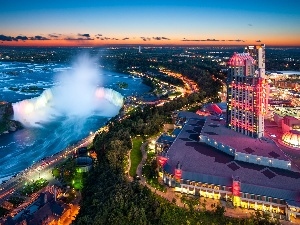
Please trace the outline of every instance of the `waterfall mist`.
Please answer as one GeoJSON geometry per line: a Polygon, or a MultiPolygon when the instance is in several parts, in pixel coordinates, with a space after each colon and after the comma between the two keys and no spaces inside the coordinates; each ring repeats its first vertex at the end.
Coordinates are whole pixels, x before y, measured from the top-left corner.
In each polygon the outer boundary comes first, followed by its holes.
{"type": "Polygon", "coordinates": [[[53,121],[56,117],[60,116],[69,118],[74,117],[82,119],[88,118],[89,116],[96,115],[111,117],[117,114],[123,103],[123,98],[121,94],[109,88],[99,87],[101,84],[101,77],[96,60],[85,54],[82,55],[78,56],[72,65],[72,69],[56,74],[55,79],[57,85],[50,89],[45,90],[40,96],[34,98],[21,101],[13,104],[14,112],[14,119],[19,121],[26,126],[35,126],[53,121]]]}

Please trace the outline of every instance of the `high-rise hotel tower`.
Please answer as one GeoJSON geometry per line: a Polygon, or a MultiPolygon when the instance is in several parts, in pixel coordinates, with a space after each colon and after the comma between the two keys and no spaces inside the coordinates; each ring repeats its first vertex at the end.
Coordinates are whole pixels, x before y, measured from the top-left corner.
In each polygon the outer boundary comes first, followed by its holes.
{"type": "Polygon", "coordinates": [[[265,78],[265,44],[255,46],[247,46],[245,49],[245,53],[235,53],[230,59],[228,63],[229,65],[227,83],[227,126],[231,129],[244,134],[258,139],[264,135],[264,116],[267,112],[268,106],[268,97],[269,87],[265,78]]]}

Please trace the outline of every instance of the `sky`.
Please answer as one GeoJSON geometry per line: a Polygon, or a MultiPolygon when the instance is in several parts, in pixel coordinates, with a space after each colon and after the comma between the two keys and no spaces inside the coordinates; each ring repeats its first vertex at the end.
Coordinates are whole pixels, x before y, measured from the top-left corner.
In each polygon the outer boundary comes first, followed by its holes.
{"type": "Polygon", "coordinates": [[[300,46],[300,0],[253,0],[249,1],[231,0],[162,0],[158,1],[148,0],[87,0],[83,1],[59,0],[44,1],[40,0],[12,1],[0,0],[0,46],[92,46],[115,45],[225,45],[242,45],[263,43],[270,46],[300,46]]]}

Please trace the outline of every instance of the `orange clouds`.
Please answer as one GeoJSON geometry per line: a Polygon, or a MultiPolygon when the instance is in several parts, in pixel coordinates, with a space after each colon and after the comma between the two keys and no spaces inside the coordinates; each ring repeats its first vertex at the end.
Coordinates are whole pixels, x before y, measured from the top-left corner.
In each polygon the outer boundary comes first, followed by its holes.
{"type": "Polygon", "coordinates": [[[55,47],[62,46],[96,46],[119,45],[180,45],[178,46],[187,45],[216,45],[220,46],[225,45],[249,45],[254,44],[259,42],[264,43],[269,46],[300,46],[300,40],[295,37],[288,37],[284,38],[280,37],[270,37],[266,38],[249,40],[229,39],[213,39],[215,38],[203,39],[172,38],[162,37],[140,37],[132,38],[128,37],[122,38],[107,38],[109,37],[93,38],[87,37],[87,33],[82,35],[83,38],[68,38],[62,39],[40,38],[29,38],[25,40],[11,41],[0,41],[0,46],[51,46],[55,47]]]}

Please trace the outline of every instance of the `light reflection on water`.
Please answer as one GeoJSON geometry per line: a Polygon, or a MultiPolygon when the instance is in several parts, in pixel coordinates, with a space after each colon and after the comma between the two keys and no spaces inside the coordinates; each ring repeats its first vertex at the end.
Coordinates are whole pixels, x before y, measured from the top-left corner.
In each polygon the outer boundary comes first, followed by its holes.
{"type": "MultiPolygon", "coordinates": [[[[109,118],[102,116],[94,116],[96,115],[87,118],[69,117],[59,117],[54,121],[34,127],[26,128],[13,133],[0,135],[0,183],[2,178],[13,175],[18,172],[32,165],[33,161],[37,161],[47,156],[54,154],[75,143],[88,135],[91,131],[95,131],[106,123],[109,118]]],[[[0,100],[15,102],[34,97],[39,96],[42,91],[28,95],[26,93],[11,91],[7,89],[10,87],[19,87],[37,84],[44,88],[51,88],[54,84],[53,77],[55,73],[53,70],[68,69],[66,65],[53,64],[46,66],[52,68],[51,72],[40,70],[45,65],[36,65],[25,63],[6,63],[0,62],[0,100]],[[15,71],[13,70],[22,71],[16,76],[10,76],[3,72],[8,71],[15,71]],[[30,68],[33,72],[27,73],[30,68]]],[[[101,71],[102,81],[101,86],[113,88],[124,96],[128,96],[134,94],[141,94],[150,91],[148,87],[142,84],[141,79],[132,78],[130,76],[109,71],[101,71]],[[128,86],[127,90],[117,88],[117,82],[126,82],[128,86]]]]}

